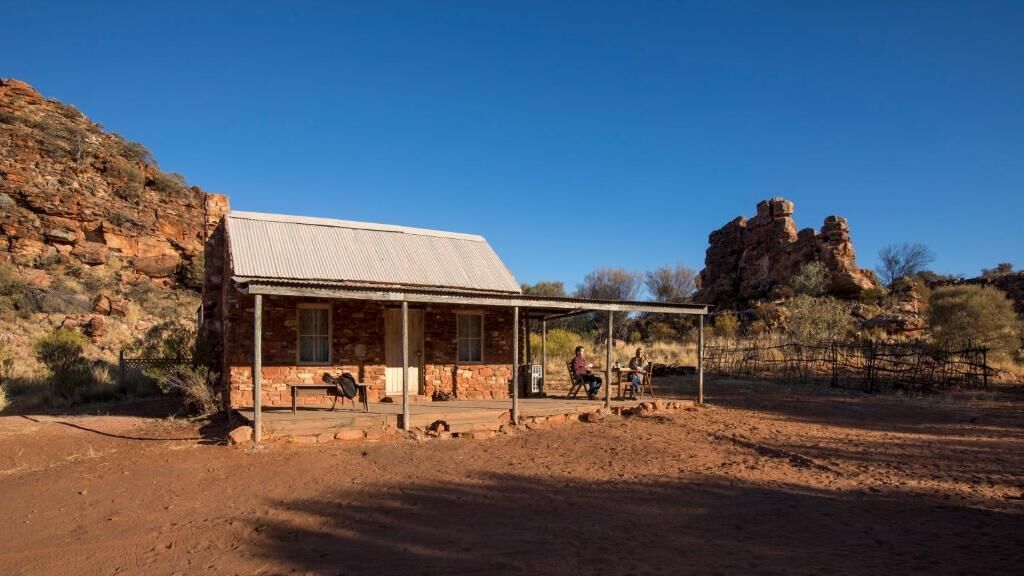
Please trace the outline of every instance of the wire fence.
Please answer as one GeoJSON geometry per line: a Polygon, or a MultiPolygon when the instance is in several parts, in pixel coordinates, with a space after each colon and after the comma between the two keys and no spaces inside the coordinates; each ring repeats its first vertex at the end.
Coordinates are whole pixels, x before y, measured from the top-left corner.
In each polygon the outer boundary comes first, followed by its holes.
{"type": "Polygon", "coordinates": [[[704,351],[704,366],[708,373],[725,376],[802,382],[828,382],[831,386],[875,392],[893,390],[928,392],[958,389],[985,389],[995,371],[988,363],[988,348],[970,343],[942,347],[920,342],[892,343],[869,341],[829,342],[805,344],[784,340],[751,339],[709,342],[704,351]]]}

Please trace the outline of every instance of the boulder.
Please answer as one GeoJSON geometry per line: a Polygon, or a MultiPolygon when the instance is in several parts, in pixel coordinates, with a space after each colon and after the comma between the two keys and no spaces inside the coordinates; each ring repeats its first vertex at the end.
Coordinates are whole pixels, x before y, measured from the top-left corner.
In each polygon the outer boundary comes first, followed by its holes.
{"type": "Polygon", "coordinates": [[[101,243],[88,241],[83,241],[75,245],[70,254],[84,264],[93,265],[99,265],[104,264],[109,260],[110,250],[106,245],[101,243]]]}
{"type": "Polygon", "coordinates": [[[253,438],[253,428],[250,426],[240,426],[235,428],[228,433],[228,439],[230,443],[235,445],[250,442],[253,438]]]}
{"type": "Polygon", "coordinates": [[[134,258],[132,262],[135,269],[140,273],[153,278],[164,278],[172,276],[175,274],[182,262],[181,258],[176,254],[163,254],[155,256],[141,256],[134,258]]]}
{"type": "Polygon", "coordinates": [[[110,315],[111,313],[111,301],[109,297],[100,293],[94,298],[93,303],[92,311],[97,314],[110,315]]]}

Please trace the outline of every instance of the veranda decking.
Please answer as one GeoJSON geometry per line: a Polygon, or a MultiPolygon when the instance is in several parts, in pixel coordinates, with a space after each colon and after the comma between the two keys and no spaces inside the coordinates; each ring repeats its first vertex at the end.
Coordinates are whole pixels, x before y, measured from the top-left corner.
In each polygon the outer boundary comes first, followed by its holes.
{"type": "MultiPolygon", "coordinates": [[[[401,429],[402,407],[400,402],[374,402],[369,404],[369,412],[364,412],[361,406],[340,406],[334,411],[324,408],[300,408],[294,415],[289,408],[264,408],[262,412],[263,432],[266,437],[279,439],[289,437],[327,440],[335,437],[353,439],[361,436],[369,438],[401,429]]],[[[463,433],[498,429],[510,420],[509,400],[461,400],[438,402],[410,402],[410,428],[425,428],[438,421],[445,421],[451,433],[463,433]]],[[[527,398],[519,400],[520,417],[526,421],[565,415],[573,419],[583,413],[599,411],[604,405],[603,400],[582,400],[559,398],[527,398]]],[[[235,414],[246,424],[253,425],[253,408],[236,409],[235,414]]],[[[630,408],[640,403],[635,400],[611,400],[611,408],[630,408]]],[[[672,400],[685,405],[694,405],[692,401],[672,400]]]]}

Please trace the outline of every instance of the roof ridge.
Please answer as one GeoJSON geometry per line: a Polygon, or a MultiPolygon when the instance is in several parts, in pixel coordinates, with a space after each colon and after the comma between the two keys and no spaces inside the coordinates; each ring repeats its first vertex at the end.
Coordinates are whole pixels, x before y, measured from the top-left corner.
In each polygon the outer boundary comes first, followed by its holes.
{"type": "Polygon", "coordinates": [[[480,235],[445,231],[376,223],[306,216],[232,210],[227,213],[227,217],[240,219],[320,226],[389,232],[456,239],[478,242],[486,242],[485,238],[480,235]]]}

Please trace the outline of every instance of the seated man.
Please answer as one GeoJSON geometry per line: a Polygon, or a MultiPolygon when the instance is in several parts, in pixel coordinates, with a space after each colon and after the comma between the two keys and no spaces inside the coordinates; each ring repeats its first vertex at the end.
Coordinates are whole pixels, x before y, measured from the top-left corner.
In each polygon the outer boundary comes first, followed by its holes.
{"type": "Polygon", "coordinates": [[[578,346],[575,350],[575,357],[573,361],[573,367],[574,375],[582,381],[587,386],[587,399],[594,400],[603,380],[591,373],[590,368],[592,364],[587,363],[584,354],[584,347],[578,346]]]}
{"type": "Polygon", "coordinates": [[[629,368],[631,372],[631,392],[633,397],[636,397],[642,383],[648,362],[642,348],[638,348],[634,357],[629,360],[629,368]]]}

